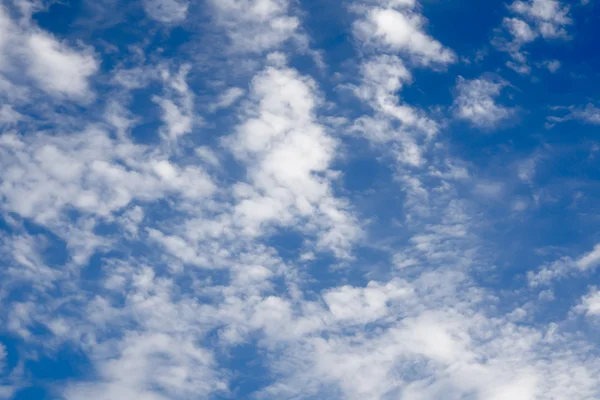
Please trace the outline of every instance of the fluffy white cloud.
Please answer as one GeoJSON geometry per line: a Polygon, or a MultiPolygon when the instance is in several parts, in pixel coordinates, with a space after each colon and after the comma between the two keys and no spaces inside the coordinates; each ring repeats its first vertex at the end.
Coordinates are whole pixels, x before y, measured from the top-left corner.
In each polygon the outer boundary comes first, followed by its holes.
{"type": "Polygon", "coordinates": [[[583,296],[579,305],[575,307],[575,311],[581,312],[591,317],[597,317],[600,313],[600,293],[597,289],[593,288],[587,295],[583,296]]]}
{"type": "Polygon", "coordinates": [[[193,338],[184,338],[162,333],[144,334],[131,333],[120,344],[118,357],[107,356],[105,359],[95,360],[99,365],[100,382],[73,384],[66,389],[64,396],[67,400],[81,400],[92,397],[99,400],[119,398],[135,398],[147,400],[159,400],[171,398],[188,398],[192,396],[206,396],[215,391],[226,389],[226,385],[214,373],[212,369],[214,362],[212,355],[204,349],[199,347],[193,342],[193,338]]]}
{"type": "Polygon", "coordinates": [[[114,142],[104,130],[91,128],[81,135],[58,137],[48,137],[41,134],[27,138],[21,138],[15,135],[4,135],[0,140],[0,152],[2,156],[4,173],[0,182],[3,194],[2,208],[43,224],[60,221],[62,212],[71,206],[83,212],[106,217],[130,204],[134,199],[149,200],[160,198],[168,193],[178,194],[193,200],[211,194],[215,188],[211,180],[202,169],[195,167],[177,167],[160,156],[156,158],[149,149],[127,142],[114,142]]]}
{"type": "Polygon", "coordinates": [[[226,143],[238,159],[246,163],[249,184],[242,183],[234,186],[234,194],[237,199],[234,212],[234,219],[248,235],[261,234],[265,224],[292,226],[302,219],[307,221],[306,226],[319,232],[319,246],[330,247],[340,255],[347,252],[351,243],[357,238],[359,231],[353,217],[348,211],[344,201],[333,196],[330,184],[333,172],[328,169],[334,157],[337,143],[316,120],[315,109],[319,102],[314,81],[299,75],[293,68],[269,67],[254,78],[251,88],[252,105],[246,112],[249,118],[239,126],[236,134],[226,139],[226,143]]]}
{"type": "Polygon", "coordinates": [[[424,31],[426,20],[420,15],[407,8],[396,9],[392,8],[375,8],[366,9],[366,16],[355,23],[355,33],[363,42],[387,49],[404,52],[420,63],[425,64],[435,63],[446,64],[454,62],[457,58],[452,51],[444,47],[441,43],[427,35],[424,31]]]}
{"type": "Polygon", "coordinates": [[[503,81],[495,81],[486,77],[470,80],[459,77],[456,86],[457,95],[454,102],[455,114],[457,118],[467,120],[477,127],[482,128],[492,128],[514,115],[514,110],[498,104],[496,100],[507,83],[503,81]]]}
{"type": "Polygon", "coordinates": [[[517,18],[505,18],[503,22],[504,25],[509,31],[516,41],[523,43],[527,43],[535,40],[538,35],[526,22],[517,18]]]}
{"type": "Polygon", "coordinates": [[[35,33],[28,37],[27,43],[31,52],[29,57],[30,63],[28,67],[30,75],[36,80],[42,89],[52,94],[78,98],[85,98],[89,93],[88,79],[97,71],[98,64],[95,58],[89,51],[83,52],[76,52],[47,34],[35,33]]]}
{"type": "Polygon", "coordinates": [[[9,79],[13,78],[18,83],[23,80],[21,73],[24,69],[27,73],[28,77],[34,81],[41,90],[57,98],[65,98],[83,101],[89,100],[92,95],[88,80],[98,71],[98,61],[92,49],[84,47],[79,49],[72,47],[49,34],[30,24],[15,24],[6,13],[5,9],[0,7],[0,33],[3,37],[0,41],[0,72],[6,75],[9,79]]]}

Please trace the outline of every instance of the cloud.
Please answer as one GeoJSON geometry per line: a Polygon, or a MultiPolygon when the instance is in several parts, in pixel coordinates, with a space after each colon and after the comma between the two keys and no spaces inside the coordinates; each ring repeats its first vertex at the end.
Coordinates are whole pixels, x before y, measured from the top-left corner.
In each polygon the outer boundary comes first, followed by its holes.
{"type": "Polygon", "coordinates": [[[273,50],[296,35],[300,24],[298,17],[290,14],[290,5],[288,0],[211,0],[210,2],[215,11],[215,16],[219,24],[225,29],[234,49],[241,52],[260,52],[273,50]]]}
{"type": "Polygon", "coordinates": [[[584,123],[595,125],[600,125],[600,109],[594,105],[590,103],[586,104],[588,105],[582,106],[554,107],[555,110],[568,110],[567,114],[561,117],[557,116],[550,116],[546,119],[552,123],[558,123],[567,121],[572,120],[576,120],[580,121],[584,123]]]}
{"type": "Polygon", "coordinates": [[[558,38],[568,36],[564,26],[571,24],[572,21],[569,15],[570,10],[568,6],[563,5],[561,1],[557,0],[530,0],[528,1],[515,1],[509,7],[512,11],[532,21],[536,26],[540,34],[545,38],[558,38]]]}
{"type": "Polygon", "coordinates": [[[174,23],[179,22],[185,19],[187,15],[189,4],[184,0],[144,0],[144,8],[145,10],[151,18],[163,23],[174,23]]]}
{"type": "Polygon", "coordinates": [[[548,61],[544,61],[541,65],[542,65],[548,69],[551,73],[555,73],[560,69],[561,65],[562,65],[560,61],[556,60],[546,60],[548,61]]]}
{"type": "Polygon", "coordinates": [[[18,122],[23,120],[24,116],[17,111],[16,112],[10,104],[5,104],[0,107],[0,124],[7,126],[13,126],[18,122]]]}
{"type": "Polygon", "coordinates": [[[506,27],[511,34],[515,40],[521,43],[527,43],[532,41],[536,39],[538,35],[526,22],[517,18],[505,18],[503,21],[504,26],[506,27]]]}
{"type": "Polygon", "coordinates": [[[90,52],[80,53],[72,50],[46,34],[37,33],[32,35],[26,40],[31,52],[30,57],[29,73],[38,83],[42,89],[49,93],[77,98],[84,98],[89,95],[88,79],[97,71],[98,67],[97,61],[90,52]]]}
{"type": "Polygon", "coordinates": [[[299,75],[293,68],[269,67],[253,79],[250,95],[252,102],[246,112],[248,119],[238,126],[236,134],[224,140],[236,157],[247,165],[247,172],[250,185],[241,183],[235,186],[234,191],[237,201],[234,213],[236,221],[244,227],[244,232],[253,235],[261,235],[264,224],[273,224],[282,226],[295,225],[298,221],[307,219],[309,229],[319,231],[319,246],[333,249],[338,255],[347,253],[351,244],[359,234],[359,229],[343,201],[332,196],[329,165],[332,161],[337,143],[316,120],[315,108],[321,100],[316,96],[314,80],[299,75]]]}
{"type": "Polygon", "coordinates": [[[175,140],[184,135],[191,133],[194,127],[194,121],[199,122],[194,112],[194,95],[190,90],[186,82],[186,78],[190,68],[190,65],[183,65],[174,77],[168,71],[163,70],[161,75],[165,85],[166,91],[166,96],[155,96],[153,99],[160,107],[162,111],[162,118],[164,125],[161,133],[164,138],[171,140],[175,140]]]}
{"type": "Polygon", "coordinates": [[[0,50],[2,54],[0,61],[0,72],[9,78],[15,77],[18,86],[22,80],[22,76],[17,76],[23,69],[27,72],[27,76],[35,82],[39,88],[46,93],[59,99],[63,98],[80,101],[88,101],[93,96],[89,83],[90,78],[98,71],[99,63],[92,49],[87,47],[74,48],[47,33],[27,24],[15,24],[6,13],[5,9],[0,7],[0,28],[3,38],[0,42],[0,50]]]}
{"type": "Polygon", "coordinates": [[[600,245],[596,245],[592,251],[588,253],[577,259],[576,264],[578,268],[585,271],[591,269],[598,267],[600,264],[600,245]]]}
{"type": "Polygon", "coordinates": [[[366,16],[356,21],[354,27],[356,36],[366,44],[378,46],[386,49],[404,52],[418,62],[426,65],[431,63],[448,64],[456,61],[456,56],[452,51],[444,47],[441,43],[427,35],[423,30],[426,22],[422,16],[407,9],[381,8],[375,7],[366,10],[366,16]]]}
{"type": "Polygon", "coordinates": [[[527,274],[530,285],[534,286],[545,285],[549,284],[556,280],[572,275],[580,274],[594,270],[600,265],[600,245],[596,245],[590,252],[584,254],[577,258],[567,257],[563,257],[542,267],[538,272],[531,271],[527,274]]]}
{"type": "Polygon", "coordinates": [[[211,105],[211,110],[214,111],[230,107],[234,104],[245,94],[245,90],[241,88],[237,87],[231,87],[226,90],[220,94],[215,104],[211,105]]]}
{"type": "Polygon", "coordinates": [[[584,313],[586,316],[593,317],[600,315],[600,291],[594,288],[592,288],[587,295],[583,296],[581,300],[581,303],[574,308],[574,311],[584,313]]]}
{"type": "MultiPolygon", "coordinates": [[[[128,398],[147,400],[202,398],[461,399],[597,399],[599,366],[593,340],[585,338],[572,315],[546,314],[532,287],[592,272],[600,265],[600,249],[556,260],[528,273],[530,287],[505,287],[513,268],[502,269],[506,244],[494,226],[515,228],[511,209],[505,215],[480,200],[499,197],[517,184],[523,192],[508,200],[522,219],[536,217],[520,203],[534,186],[535,157],[491,171],[477,159],[460,159],[446,110],[482,129],[496,127],[516,112],[498,103],[507,82],[484,76],[471,80],[457,78],[455,103],[445,105],[444,87],[431,89],[425,80],[457,60],[455,53],[425,31],[427,23],[414,0],[372,1],[351,5],[352,46],[335,79],[306,65],[309,25],[300,25],[315,16],[284,0],[230,0],[210,3],[212,19],[196,25],[196,8],[180,1],[144,3],[150,17],[170,25],[185,20],[192,38],[215,29],[232,41],[224,54],[173,46],[161,36],[117,41],[119,52],[102,54],[107,64],[91,48],[46,34],[24,19],[6,24],[19,39],[39,35],[49,40],[40,61],[53,74],[90,56],[99,65],[89,75],[72,65],[63,70],[75,75],[73,87],[34,76],[27,56],[15,68],[10,62],[16,52],[12,35],[0,35],[7,64],[1,64],[0,151],[0,333],[19,339],[16,368],[0,344],[0,397],[11,397],[18,388],[41,382],[31,360],[60,359],[64,349],[82,354],[88,364],[67,378],[53,380],[48,388],[55,396],[69,400],[128,398]],[[504,171],[520,181],[498,183],[504,171]]],[[[536,3],[527,1],[504,26],[524,41],[540,36],[536,3]]],[[[596,289],[592,289],[573,310],[595,315],[596,289]]],[[[455,82],[455,76],[438,76],[440,82],[455,82]]],[[[105,50],[92,35],[81,37],[105,50]]]]}
{"type": "MultiPolygon", "coordinates": [[[[527,54],[522,51],[523,46],[540,38],[549,40],[556,39],[569,39],[568,33],[566,29],[572,22],[570,15],[570,7],[557,0],[534,0],[522,1],[518,0],[509,5],[509,10],[516,14],[516,17],[506,17],[503,21],[503,27],[512,40],[507,41],[498,37],[494,38],[493,43],[497,48],[510,54],[513,60],[506,63],[508,67],[522,74],[528,74],[532,71],[527,60],[527,54]]],[[[556,68],[556,64],[548,64],[550,70],[556,68]]]]}
{"type": "Polygon", "coordinates": [[[495,81],[489,78],[482,77],[477,79],[469,80],[459,77],[457,81],[456,88],[457,94],[454,101],[455,116],[460,119],[466,120],[478,128],[494,128],[514,115],[514,110],[497,104],[496,99],[501,93],[502,89],[508,85],[503,81],[495,81]]]}
{"type": "Polygon", "coordinates": [[[364,51],[360,66],[360,83],[352,88],[356,96],[376,112],[372,115],[362,115],[354,121],[353,130],[368,139],[373,145],[383,147],[398,161],[398,167],[421,168],[426,165],[426,154],[433,139],[439,131],[439,124],[424,111],[408,104],[400,97],[399,92],[413,81],[413,75],[408,67],[436,68],[455,62],[456,57],[453,51],[445,47],[441,43],[425,33],[426,19],[415,10],[416,1],[391,1],[378,4],[361,3],[351,8],[356,16],[353,33],[358,42],[361,53],[364,51]]]}
{"type": "Polygon", "coordinates": [[[75,384],[68,386],[63,396],[68,400],[80,400],[91,397],[97,400],[133,397],[146,400],[157,400],[175,397],[182,398],[193,396],[206,396],[214,391],[227,389],[225,384],[217,378],[211,368],[214,360],[211,354],[194,344],[191,338],[178,338],[172,335],[158,333],[150,334],[140,334],[132,333],[123,340],[118,356],[114,358],[110,357],[98,361],[99,365],[100,382],[75,384]],[[169,396],[160,394],[161,391],[169,393],[169,396]]]}

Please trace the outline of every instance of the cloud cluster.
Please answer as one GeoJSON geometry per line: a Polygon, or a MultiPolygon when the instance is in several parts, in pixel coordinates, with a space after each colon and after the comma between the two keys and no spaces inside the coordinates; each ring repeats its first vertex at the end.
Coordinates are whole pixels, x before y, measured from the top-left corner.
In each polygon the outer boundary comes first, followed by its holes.
{"type": "MultiPolygon", "coordinates": [[[[429,33],[425,9],[414,0],[363,1],[347,5],[349,58],[333,77],[323,63],[306,67],[307,59],[319,53],[302,23],[310,15],[288,0],[229,0],[208,2],[213,18],[198,29],[194,4],[179,0],[147,0],[140,3],[161,32],[130,44],[132,34],[113,46],[86,36],[98,49],[43,31],[28,14],[7,6],[0,11],[0,281],[0,398],[13,398],[22,387],[41,385],[56,398],[67,400],[231,398],[288,399],[591,399],[600,395],[598,350],[576,325],[578,319],[590,321],[600,312],[597,288],[578,294],[565,315],[541,314],[550,289],[566,279],[592,275],[600,264],[599,245],[580,255],[559,257],[535,270],[502,269],[502,256],[508,253],[498,231],[523,227],[513,219],[531,217],[526,205],[534,203],[541,155],[517,159],[497,156],[503,166],[492,172],[454,149],[451,119],[463,120],[480,129],[493,130],[516,115],[516,108],[503,106],[501,98],[509,82],[485,73],[474,79],[445,75],[458,66],[458,54],[429,33]],[[79,375],[57,380],[40,380],[31,365],[69,349],[83,357],[85,365],[79,375]],[[185,20],[185,28],[215,32],[227,38],[202,55],[196,46],[177,48],[161,35],[185,20]],[[434,75],[449,84],[442,95],[423,82],[434,75]],[[426,105],[411,102],[421,91],[426,105]],[[348,189],[357,181],[368,189],[348,189]]],[[[563,38],[571,21],[568,8],[553,0],[514,1],[503,26],[512,37],[508,50],[517,61],[522,46],[538,38],[563,38]]],[[[581,119],[594,124],[594,106],[567,108],[568,115],[552,120],[581,119]]],[[[475,141],[493,138],[476,134],[475,141]]]]}
{"type": "Polygon", "coordinates": [[[496,39],[497,47],[509,53],[514,60],[507,62],[507,66],[522,74],[529,74],[531,70],[527,57],[527,53],[522,51],[522,47],[540,38],[548,40],[569,39],[567,28],[572,22],[569,5],[564,5],[560,0],[534,0],[524,1],[516,0],[508,8],[516,16],[505,17],[503,21],[503,28],[508,34],[511,40],[507,41],[496,39]]]}

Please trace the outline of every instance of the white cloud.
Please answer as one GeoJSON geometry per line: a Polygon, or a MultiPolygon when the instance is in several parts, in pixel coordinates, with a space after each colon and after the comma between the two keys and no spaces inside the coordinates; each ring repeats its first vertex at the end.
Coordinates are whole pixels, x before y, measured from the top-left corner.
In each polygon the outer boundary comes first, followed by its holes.
{"type": "Polygon", "coordinates": [[[600,292],[596,288],[592,288],[587,295],[583,296],[581,300],[581,303],[574,308],[575,311],[584,313],[586,315],[592,317],[597,317],[600,313],[600,292]]]}
{"type": "Polygon", "coordinates": [[[90,95],[88,80],[98,70],[98,63],[93,55],[89,50],[84,52],[77,52],[48,35],[41,33],[35,33],[27,38],[27,44],[31,53],[29,57],[30,63],[28,67],[30,75],[36,80],[42,89],[51,94],[76,98],[84,98],[90,95]]]}
{"type": "Polygon", "coordinates": [[[353,128],[364,135],[373,143],[377,145],[394,145],[393,149],[395,156],[400,163],[417,167],[422,166],[424,162],[420,141],[425,137],[432,137],[437,133],[438,129],[437,123],[428,118],[422,111],[402,102],[398,93],[404,85],[412,81],[412,75],[399,57],[387,55],[380,55],[364,61],[361,67],[362,80],[361,85],[354,88],[355,94],[373,108],[377,113],[374,117],[364,116],[356,121],[353,128]],[[392,128],[393,121],[402,122],[401,129],[392,128]]]}
{"type": "MultiPolygon", "coordinates": [[[[53,390],[67,400],[130,398],[153,400],[242,396],[232,384],[242,373],[229,363],[238,347],[255,347],[267,382],[256,394],[256,398],[433,399],[586,399],[598,397],[598,365],[588,342],[576,338],[559,324],[531,323],[536,305],[500,301],[494,288],[483,288],[469,278],[472,272],[488,272],[490,255],[479,229],[489,221],[464,186],[474,174],[469,163],[448,156],[443,140],[435,140],[444,124],[403,100],[398,94],[413,78],[406,53],[422,67],[451,63],[455,54],[424,33],[425,18],[416,14],[414,0],[379,1],[359,17],[355,32],[369,53],[360,59],[354,92],[369,108],[352,126],[387,156],[395,157],[398,164],[374,215],[373,237],[365,243],[360,221],[339,177],[345,149],[338,131],[348,125],[326,117],[339,110],[323,99],[316,81],[285,64],[294,55],[279,53],[267,57],[266,66],[251,80],[247,96],[237,74],[214,106],[230,107],[244,95],[244,101],[223,115],[231,130],[214,123],[224,139],[213,148],[192,134],[199,119],[194,108],[197,98],[187,67],[172,69],[178,62],[120,70],[109,81],[118,84],[119,95],[106,94],[107,109],[97,113],[65,112],[73,122],[41,131],[28,127],[0,135],[0,208],[12,234],[0,234],[0,300],[5,301],[13,288],[27,285],[20,298],[0,308],[0,324],[13,335],[20,335],[30,353],[18,355],[24,359],[51,354],[67,342],[86,354],[94,373],[57,383],[53,390]],[[151,98],[159,105],[163,124],[157,131],[165,140],[186,139],[154,146],[138,144],[129,134],[137,119],[125,100],[138,88],[155,89],[149,82],[163,84],[151,98]],[[69,261],[51,264],[43,252],[63,239],[69,261]],[[293,231],[302,241],[290,254],[278,242],[278,234],[293,231]],[[359,242],[381,255],[379,260],[351,258],[359,242]],[[98,248],[102,250],[96,278],[89,280],[86,261],[98,248]],[[351,268],[332,271],[335,261],[320,252],[330,252],[351,268]],[[394,215],[380,231],[380,208],[394,215]],[[30,234],[24,225],[38,224],[44,233],[30,234]],[[362,37],[364,27],[374,30],[374,38],[362,37]]],[[[272,0],[228,1],[213,4],[221,11],[216,17],[239,50],[262,51],[276,48],[297,34],[299,20],[291,15],[289,2],[272,0]]],[[[456,110],[480,127],[499,123],[486,113],[512,112],[495,103],[505,83],[482,78],[473,81],[459,80],[456,110]]],[[[600,263],[599,249],[575,258],[565,258],[532,281],[562,276],[563,270],[590,271],[600,263]]],[[[475,182],[474,193],[490,198],[501,195],[504,185],[494,182],[475,182]]],[[[7,104],[0,111],[10,127],[20,127],[15,108],[7,104]]],[[[0,377],[0,397],[9,397],[14,383],[0,377]]],[[[533,179],[530,165],[517,170],[524,182],[533,179]]],[[[77,98],[56,90],[57,98],[77,98]]],[[[590,311],[596,299],[582,301],[590,311]]]]}
{"type": "Polygon", "coordinates": [[[156,96],[152,99],[159,105],[162,110],[162,119],[165,125],[162,131],[163,137],[170,140],[175,140],[184,135],[192,132],[195,120],[199,120],[194,111],[194,96],[185,80],[190,69],[190,65],[183,65],[174,77],[166,70],[162,70],[162,79],[164,83],[166,92],[164,96],[156,96]]]}
{"type": "Polygon", "coordinates": [[[23,72],[38,85],[41,90],[57,98],[65,98],[81,101],[88,101],[92,96],[89,80],[98,71],[99,65],[93,50],[87,47],[74,48],[34,26],[24,23],[17,24],[12,21],[4,9],[0,7],[0,34],[4,37],[0,41],[0,50],[3,54],[0,58],[0,72],[6,75],[8,80],[14,80],[19,85],[23,79],[23,72]]]}
{"type": "MultiPolygon", "coordinates": [[[[524,1],[516,0],[508,7],[517,17],[504,18],[503,26],[512,39],[507,42],[496,37],[493,42],[500,50],[508,52],[514,60],[507,62],[507,66],[521,74],[530,74],[531,68],[527,59],[527,54],[521,50],[523,46],[540,38],[547,39],[568,39],[568,34],[566,27],[572,23],[570,16],[570,7],[557,0],[530,0],[524,1]]],[[[545,65],[552,72],[558,68],[556,64],[545,65]]]]}
{"type": "Polygon", "coordinates": [[[13,135],[4,135],[0,141],[0,152],[2,156],[4,173],[0,182],[4,196],[2,206],[4,210],[14,212],[41,223],[59,221],[61,213],[69,206],[91,214],[106,216],[125,207],[136,198],[142,200],[152,200],[171,192],[192,199],[214,192],[214,185],[204,171],[196,167],[179,168],[162,159],[155,159],[149,149],[127,142],[114,142],[103,130],[89,129],[79,136],[49,137],[38,135],[23,139],[13,135]]]}
{"type": "Polygon", "coordinates": [[[563,5],[561,1],[557,0],[530,0],[528,1],[515,1],[510,5],[510,9],[514,12],[521,15],[530,20],[536,25],[539,32],[544,38],[551,38],[566,37],[567,33],[564,26],[571,24],[572,21],[569,15],[570,10],[568,5],[563,5]]]}
{"type": "Polygon", "coordinates": [[[159,400],[173,398],[186,398],[192,396],[206,396],[214,391],[226,389],[226,385],[214,373],[212,367],[215,362],[211,354],[204,349],[197,347],[192,338],[181,338],[176,335],[160,333],[146,334],[130,333],[120,344],[117,357],[108,357],[95,361],[99,367],[100,382],[73,384],[66,388],[64,395],[66,400],[81,400],[91,398],[100,400],[120,398],[136,398],[146,400],[159,400]],[[162,391],[169,394],[160,394],[162,391]]]}
{"type": "Polygon", "coordinates": [[[576,262],[577,267],[582,270],[587,270],[594,269],[600,265],[600,244],[595,246],[593,250],[577,259],[576,262]]]}
{"type": "Polygon", "coordinates": [[[444,47],[441,43],[427,35],[424,31],[426,21],[422,16],[407,9],[381,8],[371,8],[366,11],[366,17],[356,22],[354,27],[356,36],[366,44],[372,44],[386,49],[405,52],[419,63],[426,64],[434,63],[447,64],[456,62],[456,56],[452,51],[444,47]]]}
{"type": "Polygon", "coordinates": [[[427,21],[416,9],[418,4],[413,1],[382,1],[358,3],[351,7],[358,19],[353,24],[353,33],[359,44],[359,53],[364,53],[360,66],[361,80],[359,85],[351,86],[355,94],[376,112],[372,115],[363,115],[356,119],[352,127],[353,131],[362,135],[379,148],[384,148],[396,160],[399,168],[422,168],[427,165],[427,158],[435,137],[439,130],[439,124],[424,111],[404,102],[399,93],[405,85],[412,83],[412,74],[407,66],[436,68],[455,62],[457,58],[453,51],[444,46],[425,32],[427,21]]]}
{"type": "Polygon", "coordinates": [[[600,264],[600,245],[596,245],[591,251],[584,254],[577,258],[567,257],[563,257],[542,267],[539,271],[535,272],[531,271],[528,274],[529,283],[533,286],[546,285],[552,283],[552,281],[560,279],[570,275],[574,275],[578,273],[584,273],[596,269],[600,264]]]}
{"type": "Polygon", "coordinates": [[[354,324],[362,324],[374,321],[380,318],[388,316],[389,311],[388,306],[388,302],[401,300],[411,295],[411,289],[407,284],[397,281],[391,281],[385,285],[374,282],[370,282],[366,288],[355,288],[348,286],[339,287],[326,292],[323,296],[326,303],[330,311],[337,320],[344,321],[354,324]]]}
{"type": "Polygon", "coordinates": [[[502,90],[508,84],[503,81],[495,81],[485,77],[469,80],[459,77],[456,84],[457,95],[454,102],[455,114],[457,118],[467,120],[477,127],[482,128],[493,128],[502,122],[514,115],[514,110],[500,105],[496,102],[496,98],[500,95],[502,90]]]}
{"type": "Polygon", "coordinates": [[[237,133],[225,141],[237,158],[246,163],[249,184],[236,184],[234,191],[237,201],[234,213],[236,223],[242,225],[247,234],[260,235],[265,224],[292,226],[302,219],[308,219],[307,226],[319,232],[319,243],[323,246],[332,248],[339,255],[346,253],[358,234],[358,229],[351,214],[347,210],[343,200],[334,198],[331,191],[328,167],[335,155],[336,142],[316,120],[314,112],[320,100],[316,95],[314,81],[299,75],[293,68],[269,67],[254,78],[251,88],[251,98],[253,103],[247,111],[248,119],[237,128],[237,133]]]}
{"type": "Polygon", "coordinates": [[[514,38],[516,40],[522,43],[527,43],[532,41],[536,39],[538,35],[526,22],[517,18],[505,18],[503,21],[504,26],[507,28],[514,38]]]}
{"type": "Polygon", "coordinates": [[[243,52],[259,52],[273,50],[296,35],[300,22],[296,16],[290,15],[290,5],[288,0],[211,0],[211,4],[215,9],[215,15],[218,23],[226,29],[229,38],[235,50],[243,52]]]}

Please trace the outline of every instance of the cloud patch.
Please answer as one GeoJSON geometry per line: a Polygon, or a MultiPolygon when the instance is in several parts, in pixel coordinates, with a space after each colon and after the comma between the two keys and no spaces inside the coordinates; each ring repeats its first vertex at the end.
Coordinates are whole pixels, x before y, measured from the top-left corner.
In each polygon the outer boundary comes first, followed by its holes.
{"type": "Polygon", "coordinates": [[[483,77],[477,79],[469,80],[459,77],[456,84],[456,96],[454,102],[454,111],[456,118],[468,121],[476,127],[486,129],[491,129],[496,127],[510,118],[515,115],[515,110],[498,104],[497,99],[500,95],[503,89],[507,86],[506,82],[483,77]]]}
{"type": "Polygon", "coordinates": [[[144,8],[147,14],[153,19],[160,22],[169,24],[170,23],[176,23],[185,20],[188,10],[189,5],[187,1],[183,0],[144,0],[144,8]]]}

